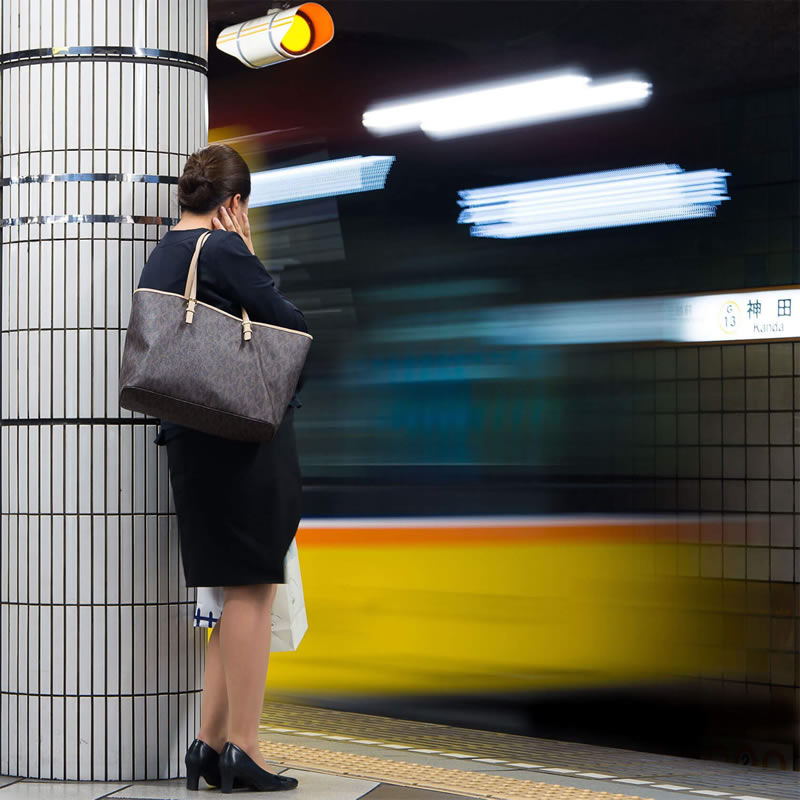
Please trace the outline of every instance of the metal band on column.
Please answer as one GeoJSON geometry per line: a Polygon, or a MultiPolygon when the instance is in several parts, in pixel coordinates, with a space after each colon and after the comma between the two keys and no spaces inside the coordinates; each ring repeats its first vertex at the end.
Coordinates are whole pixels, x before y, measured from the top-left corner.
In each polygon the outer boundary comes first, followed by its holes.
{"type": "Polygon", "coordinates": [[[42,48],[4,53],[0,54],[0,69],[10,66],[17,66],[48,62],[61,61],[74,58],[85,60],[89,57],[94,61],[103,60],[117,60],[123,62],[138,62],[163,64],[170,66],[177,64],[207,74],[208,65],[206,60],[197,56],[180,52],[155,48],[95,46],[73,47],[62,47],[42,48]]]}

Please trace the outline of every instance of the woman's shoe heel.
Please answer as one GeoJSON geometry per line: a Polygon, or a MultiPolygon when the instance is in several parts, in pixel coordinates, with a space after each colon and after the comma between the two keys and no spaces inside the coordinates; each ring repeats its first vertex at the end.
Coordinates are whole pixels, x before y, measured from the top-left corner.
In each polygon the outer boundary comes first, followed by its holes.
{"type": "Polygon", "coordinates": [[[220,785],[222,793],[232,793],[233,789],[234,777],[233,773],[225,770],[221,770],[221,783],[220,785]]]}
{"type": "Polygon", "coordinates": [[[186,789],[194,792],[199,789],[199,780],[202,776],[210,786],[216,786],[219,782],[219,754],[203,741],[195,739],[187,751],[184,761],[187,770],[186,789]]]}
{"type": "Polygon", "coordinates": [[[199,789],[199,780],[200,774],[199,767],[187,768],[187,780],[186,784],[187,790],[195,791],[199,789]]]}

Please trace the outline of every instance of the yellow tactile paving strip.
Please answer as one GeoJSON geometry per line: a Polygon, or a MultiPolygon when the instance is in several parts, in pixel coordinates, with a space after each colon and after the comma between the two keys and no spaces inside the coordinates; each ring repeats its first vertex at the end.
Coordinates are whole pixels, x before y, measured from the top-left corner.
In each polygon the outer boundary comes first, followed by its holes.
{"type": "MultiPolygon", "coordinates": [[[[316,732],[325,735],[343,735],[357,739],[371,739],[418,748],[432,748],[441,753],[454,752],[468,754],[474,757],[496,757],[511,762],[533,762],[553,767],[570,767],[579,771],[612,772],[623,777],[631,777],[637,774],[667,776],[674,769],[685,770],[685,765],[672,766],[669,759],[650,754],[603,748],[582,744],[538,739],[518,735],[451,727],[446,725],[411,721],[271,701],[264,704],[261,719],[262,731],[267,732],[285,727],[286,732],[316,732]]],[[[714,768],[713,762],[704,762],[704,769],[711,772],[714,768]]]]}
{"type": "Polygon", "coordinates": [[[628,795],[590,790],[498,776],[494,774],[464,771],[319,749],[304,746],[261,741],[260,747],[266,759],[272,763],[295,768],[301,768],[355,778],[368,779],[391,784],[493,800],[641,800],[628,795]]]}
{"type": "MultiPolygon", "coordinates": [[[[273,701],[264,703],[260,724],[268,731],[275,726],[284,726],[288,729],[351,736],[356,739],[367,738],[385,742],[440,749],[445,752],[452,751],[469,753],[477,757],[502,757],[512,761],[521,761],[543,759],[546,753],[537,751],[537,740],[517,735],[450,727],[442,724],[424,723],[366,714],[332,710],[303,705],[295,705],[273,701]]],[[[563,744],[548,742],[538,742],[547,753],[564,749],[563,744]]],[[[584,750],[581,744],[569,744],[569,754],[574,758],[575,754],[584,750]]],[[[595,760],[591,759],[585,767],[596,767],[595,760]]]]}
{"type": "MultiPolygon", "coordinates": [[[[279,734],[283,737],[318,736],[325,740],[392,748],[397,755],[407,749],[424,748],[420,752],[448,759],[452,756],[472,762],[490,758],[493,764],[503,764],[510,768],[517,762],[536,765],[550,777],[563,772],[566,777],[585,779],[605,779],[625,783],[640,783],[638,790],[648,796],[647,790],[651,784],[654,790],[673,790],[676,784],[689,792],[734,798],[772,798],[776,800],[797,800],[797,773],[766,770],[734,764],[698,760],[575,743],[539,739],[517,735],[467,729],[287,703],[272,699],[264,704],[261,722],[262,735],[279,734]]],[[[537,772],[531,769],[531,777],[537,777],[537,772]]],[[[616,788],[606,783],[605,788],[616,788]]],[[[466,794],[465,790],[451,789],[466,794]]]]}

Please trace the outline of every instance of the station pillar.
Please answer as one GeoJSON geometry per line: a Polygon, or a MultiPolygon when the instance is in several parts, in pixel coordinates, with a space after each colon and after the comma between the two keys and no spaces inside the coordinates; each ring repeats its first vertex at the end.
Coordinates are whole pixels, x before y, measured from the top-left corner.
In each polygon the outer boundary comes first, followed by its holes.
{"type": "Polygon", "coordinates": [[[184,774],[183,755],[198,725],[205,638],[193,629],[194,592],[184,586],[164,448],[155,447],[156,425],[119,407],[117,378],[132,294],[147,256],[178,215],[176,184],[187,156],[207,143],[207,0],[3,0],[0,12],[1,171],[0,393],[2,405],[0,458],[0,774],[44,779],[117,780],[172,778],[184,774]]]}

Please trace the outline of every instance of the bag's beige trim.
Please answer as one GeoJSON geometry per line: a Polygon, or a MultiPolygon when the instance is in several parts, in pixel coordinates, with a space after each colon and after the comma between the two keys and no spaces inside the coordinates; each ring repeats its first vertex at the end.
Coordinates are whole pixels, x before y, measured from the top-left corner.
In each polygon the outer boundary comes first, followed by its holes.
{"type": "MultiPolygon", "coordinates": [[[[248,320],[249,325],[276,329],[307,337],[313,341],[313,336],[306,332],[275,325],[248,320]]],[[[215,306],[199,301],[195,301],[196,305],[203,306],[228,317],[242,324],[245,322],[243,318],[235,316],[215,306]]],[[[180,294],[142,287],[135,290],[134,293],[139,292],[148,292],[175,297],[185,302],[185,297],[180,294]]]]}
{"type": "MultiPolygon", "coordinates": [[[[184,293],[184,299],[187,303],[185,318],[186,324],[192,324],[195,310],[198,282],[198,265],[199,257],[202,247],[210,237],[211,230],[198,237],[189,268],[184,293]]],[[[249,315],[244,307],[242,307],[242,332],[244,341],[250,341],[252,337],[249,315]]]]}

